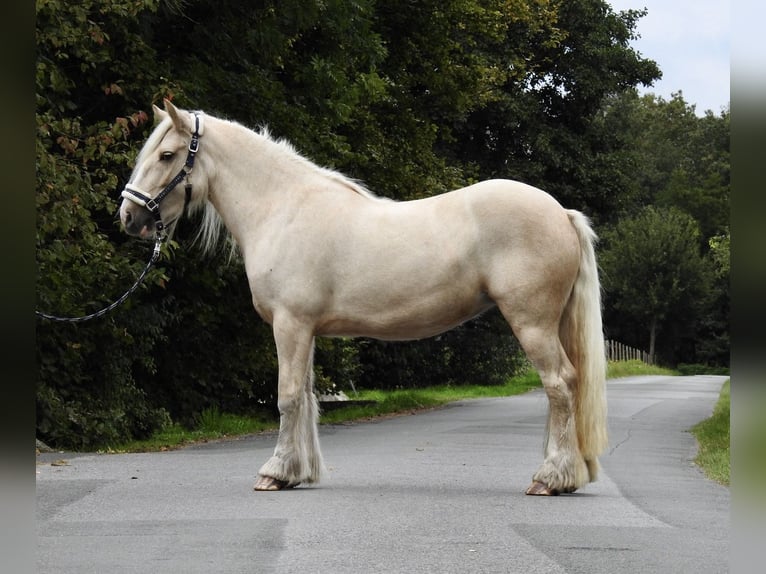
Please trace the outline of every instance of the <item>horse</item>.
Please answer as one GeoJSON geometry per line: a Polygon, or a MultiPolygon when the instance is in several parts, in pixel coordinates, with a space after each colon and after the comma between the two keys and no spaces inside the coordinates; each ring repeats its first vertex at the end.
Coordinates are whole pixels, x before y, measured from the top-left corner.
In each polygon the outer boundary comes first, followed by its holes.
{"type": "Polygon", "coordinates": [[[313,360],[315,337],[365,337],[383,340],[411,340],[436,336],[497,306],[540,378],[547,398],[548,411],[542,459],[525,494],[549,496],[572,492],[597,479],[598,457],[607,446],[605,381],[606,363],[599,277],[595,251],[597,237],[586,214],[565,208],[547,192],[518,181],[493,179],[422,199],[397,201],[377,196],[356,180],[306,159],[287,141],[272,137],[267,128],[250,129],[232,120],[178,108],[165,99],[163,110],[153,104],[155,127],[138,154],[119,209],[121,224],[127,234],[150,239],[167,225],[170,231],[185,211],[201,213],[198,235],[202,250],[215,249],[223,237],[240,250],[256,313],[271,326],[277,350],[279,431],[273,454],[258,470],[254,491],[275,491],[317,482],[324,468],[318,436],[318,403],[314,388],[313,360]],[[177,185],[186,179],[186,195],[177,185]]]}

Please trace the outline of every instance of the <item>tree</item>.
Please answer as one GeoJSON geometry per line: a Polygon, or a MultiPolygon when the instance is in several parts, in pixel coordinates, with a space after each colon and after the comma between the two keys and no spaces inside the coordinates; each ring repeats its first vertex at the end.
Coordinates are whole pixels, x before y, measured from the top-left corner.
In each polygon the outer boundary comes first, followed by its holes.
{"type": "MultiPolygon", "coordinates": [[[[642,212],[646,205],[653,205],[659,208],[680,210],[693,218],[699,227],[698,244],[701,255],[710,263],[716,256],[714,244],[729,250],[726,242],[715,243],[716,238],[728,236],[730,174],[729,141],[730,122],[728,110],[724,110],[717,116],[708,111],[702,118],[696,116],[694,106],[686,103],[680,91],[667,101],[650,93],[640,97],[633,89],[608,99],[593,125],[602,134],[603,152],[594,171],[602,171],[598,178],[609,183],[612,196],[613,210],[601,214],[600,223],[603,227],[613,226],[622,218],[631,218],[642,212]]],[[[678,334],[675,360],[713,365],[729,365],[729,287],[728,276],[717,276],[705,283],[710,292],[698,294],[700,311],[694,337],[678,334]]],[[[606,307],[612,333],[631,331],[631,325],[621,325],[622,315],[612,309],[608,300],[606,307]]],[[[674,328],[687,323],[684,318],[674,328]]]]}
{"type": "MultiPolygon", "coordinates": [[[[361,179],[382,195],[397,199],[423,197],[493,176],[521,178],[556,192],[565,204],[588,207],[596,217],[612,198],[587,175],[603,154],[591,125],[605,96],[658,77],[657,65],[641,58],[626,45],[639,13],[614,14],[603,0],[394,1],[379,4],[370,0],[194,0],[37,1],[36,6],[37,190],[38,307],[62,314],[76,314],[96,309],[124,290],[140,270],[151,247],[124,237],[114,219],[119,191],[128,178],[137,150],[151,129],[150,105],[167,96],[186,108],[200,109],[254,126],[265,123],[315,161],[361,179]]],[[[253,314],[245,276],[237,262],[204,261],[185,244],[193,221],[180,226],[145,285],[125,305],[99,322],[74,325],[38,324],[38,433],[58,446],[91,447],[150,433],[169,419],[188,420],[208,405],[240,411],[274,400],[276,367],[269,329],[253,314]]],[[[502,322],[488,315],[440,338],[396,348],[372,342],[326,341],[317,352],[320,384],[375,378],[398,360],[403,374],[422,364],[423,382],[463,382],[475,373],[485,381],[499,381],[514,368],[518,350],[502,322]]]]}
{"type": "Polygon", "coordinates": [[[512,60],[517,73],[506,79],[496,98],[471,112],[457,132],[454,155],[475,165],[482,177],[502,177],[521,180],[549,191],[565,205],[585,211],[597,222],[608,218],[620,201],[625,188],[616,188],[609,168],[613,160],[612,153],[622,152],[627,142],[617,139],[619,135],[599,129],[603,107],[609,99],[630,90],[638,84],[649,85],[661,75],[656,63],[641,57],[628,44],[635,36],[635,25],[645,11],[628,11],[615,14],[607,3],[600,0],[576,0],[568,2],[545,3],[548,9],[555,11],[555,35],[549,36],[544,28],[538,33],[524,26],[510,28],[504,47],[505,53],[517,54],[522,63],[512,60]],[[615,142],[611,148],[605,148],[605,142],[615,142]]]}
{"type": "MultiPolygon", "coordinates": [[[[726,233],[729,225],[730,161],[730,115],[728,110],[724,110],[718,117],[708,111],[703,118],[694,117],[693,122],[674,138],[671,142],[677,149],[675,162],[668,171],[668,178],[664,186],[658,186],[656,200],[659,206],[675,206],[693,216],[699,223],[703,240],[707,243],[710,238],[726,233]]],[[[673,125],[665,121],[657,121],[656,124],[673,125]]],[[[693,107],[689,107],[689,111],[693,112],[693,107]]],[[[678,100],[674,100],[669,106],[678,100]]]]}
{"type": "Polygon", "coordinates": [[[695,114],[695,106],[686,103],[681,92],[675,93],[669,101],[649,93],[640,97],[634,89],[608,97],[592,125],[600,143],[600,160],[592,169],[599,179],[609,182],[608,187],[614,207],[604,213],[603,222],[613,222],[621,217],[634,214],[646,205],[655,203],[664,207],[676,207],[693,216],[700,224],[702,244],[713,236],[724,232],[728,225],[730,174],[729,144],[730,114],[726,109],[717,116],[708,111],[702,119],[695,114]]]}
{"type": "Polygon", "coordinates": [[[602,233],[604,245],[600,258],[607,310],[606,327],[611,336],[617,336],[626,343],[649,349],[649,355],[672,362],[682,353],[686,338],[693,340],[709,294],[710,270],[700,251],[699,227],[692,217],[674,208],[664,209],[648,206],[635,216],[623,219],[612,228],[602,233]]]}
{"type": "Polygon", "coordinates": [[[708,365],[724,366],[728,367],[730,363],[730,310],[731,306],[730,297],[730,235],[728,231],[713,237],[708,240],[709,251],[707,255],[713,274],[708,309],[702,319],[698,335],[695,361],[708,365]]]}
{"type": "MultiPolygon", "coordinates": [[[[137,275],[149,253],[148,248],[123,240],[114,224],[115,194],[119,174],[129,170],[135,136],[147,124],[147,115],[124,104],[124,90],[142,80],[133,74],[152,54],[139,37],[139,14],[156,9],[154,1],[69,2],[40,0],[37,4],[36,39],[36,183],[37,226],[36,241],[38,309],[63,316],[77,315],[96,310],[120,295],[137,275]],[[112,67],[112,59],[125,63],[121,71],[112,67]]],[[[161,286],[166,279],[161,269],[154,269],[148,276],[144,288],[125,306],[103,320],[81,325],[40,322],[37,328],[37,421],[39,435],[53,444],[78,448],[91,448],[133,436],[145,436],[169,420],[165,408],[149,403],[143,381],[157,368],[151,350],[160,340],[165,316],[155,312],[161,303],[146,300],[147,291],[161,286]]]]}

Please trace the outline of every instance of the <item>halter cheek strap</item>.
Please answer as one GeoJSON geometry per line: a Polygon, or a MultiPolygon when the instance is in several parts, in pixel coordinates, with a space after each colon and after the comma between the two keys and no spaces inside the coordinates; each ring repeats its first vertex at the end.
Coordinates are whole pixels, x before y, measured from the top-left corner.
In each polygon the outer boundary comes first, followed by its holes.
{"type": "MultiPolygon", "coordinates": [[[[186,179],[193,170],[195,158],[199,148],[199,141],[204,131],[203,116],[201,112],[193,112],[192,117],[194,124],[194,129],[188,148],[188,153],[184,166],[179,172],[154,199],[147,193],[131,183],[127,183],[120,196],[125,198],[150,211],[154,217],[156,230],[161,233],[164,229],[160,211],[160,203],[182,180],[186,179]]],[[[185,187],[185,193],[184,214],[191,199],[192,185],[187,180],[185,187]]]]}

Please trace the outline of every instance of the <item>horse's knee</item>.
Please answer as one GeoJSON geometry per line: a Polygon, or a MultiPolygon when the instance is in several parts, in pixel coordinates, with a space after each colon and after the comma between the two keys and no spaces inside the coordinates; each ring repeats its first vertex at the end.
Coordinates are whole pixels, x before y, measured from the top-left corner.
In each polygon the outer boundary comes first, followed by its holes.
{"type": "Polygon", "coordinates": [[[278,410],[281,416],[294,416],[314,418],[318,415],[318,403],[316,397],[313,392],[298,391],[294,393],[280,393],[277,403],[278,410]]]}
{"type": "Polygon", "coordinates": [[[299,391],[291,391],[289,392],[280,392],[278,398],[277,404],[278,410],[281,415],[291,414],[300,408],[305,399],[305,394],[299,391]]]}
{"type": "Polygon", "coordinates": [[[574,408],[574,397],[571,386],[563,379],[559,377],[554,377],[543,381],[543,386],[550,404],[553,408],[562,408],[569,412],[574,408]]]}
{"type": "Polygon", "coordinates": [[[277,404],[278,410],[280,416],[289,416],[295,413],[298,409],[297,399],[280,399],[277,404]]]}

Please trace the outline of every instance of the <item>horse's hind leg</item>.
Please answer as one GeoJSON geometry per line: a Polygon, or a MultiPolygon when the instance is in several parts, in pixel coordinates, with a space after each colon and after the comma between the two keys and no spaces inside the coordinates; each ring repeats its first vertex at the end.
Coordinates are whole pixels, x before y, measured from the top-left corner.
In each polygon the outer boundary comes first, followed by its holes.
{"type": "Polygon", "coordinates": [[[549,408],[545,439],[543,463],[534,474],[526,493],[536,495],[554,495],[571,492],[589,482],[589,474],[587,466],[579,450],[575,422],[574,388],[577,378],[573,365],[569,360],[559,340],[557,327],[551,326],[547,328],[536,326],[515,329],[516,335],[530,360],[539,372],[549,403],[549,408]]]}
{"type": "Polygon", "coordinates": [[[259,470],[259,477],[254,486],[254,490],[279,490],[296,486],[303,482],[310,483],[318,481],[322,466],[317,427],[319,412],[317,400],[313,390],[313,361],[314,339],[312,334],[304,328],[289,321],[274,322],[274,331],[279,364],[278,407],[280,414],[280,428],[274,454],[259,470]]]}

